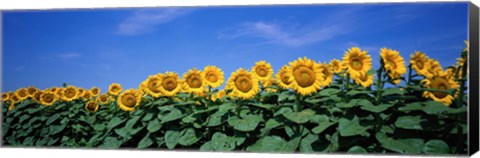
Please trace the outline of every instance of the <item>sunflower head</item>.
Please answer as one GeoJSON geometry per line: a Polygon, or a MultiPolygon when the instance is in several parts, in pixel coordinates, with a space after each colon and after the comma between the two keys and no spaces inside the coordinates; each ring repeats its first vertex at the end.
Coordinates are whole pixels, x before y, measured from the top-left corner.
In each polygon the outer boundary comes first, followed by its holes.
{"type": "Polygon", "coordinates": [[[270,63],[269,63],[265,61],[261,60],[261,61],[256,62],[254,66],[252,68],[252,72],[256,78],[257,77],[260,81],[264,82],[272,78],[273,74],[273,69],[270,63]]]}
{"type": "Polygon", "coordinates": [[[179,77],[177,73],[173,72],[166,72],[165,74],[159,75],[160,82],[159,89],[163,95],[168,96],[174,96],[182,89],[183,81],[179,79],[179,77]]]}
{"type": "Polygon", "coordinates": [[[99,106],[97,102],[92,100],[93,101],[86,102],[88,103],[84,105],[86,106],[84,107],[86,111],[91,112],[95,112],[97,111],[99,106]]]}
{"type": "Polygon", "coordinates": [[[55,92],[55,94],[59,97],[57,98],[62,99],[64,94],[64,90],[66,89],[62,88],[58,88],[55,92]]]}
{"type": "Polygon", "coordinates": [[[234,72],[233,72],[227,82],[226,89],[228,90],[232,90],[229,94],[230,96],[237,97],[243,99],[249,99],[255,96],[259,91],[260,90],[259,85],[258,78],[254,77],[254,75],[246,70],[242,68],[241,68],[234,72]]]}
{"type": "Polygon", "coordinates": [[[92,96],[98,96],[101,92],[100,88],[96,87],[92,87],[90,90],[90,91],[92,94],[92,96]]]}
{"type": "Polygon", "coordinates": [[[2,101],[4,101],[4,102],[9,100],[10,98],[10,97],[9,93],[2,93],[2,101]]]}
{"type": "Polygon", "coordinates": [[[415,54],[411,54],[411,57],[410,62],[411,66],[417,73],[417,74],[425,76],[429,73],[428,70],[430,66],[429,57],[423,53],[422,52],[416,51],[415,54]]]}
{"type": "Polygon", "coordinates": [[[113,83],[109,86],[108,93],[109,94],[115,96],[116,96],[121,93],[123,89],[121,85],[117,83],[113,83]]]}
{"type": "Polygon", "coordinates": [[[290,69],[287,73],[289,74],[289,78],[290,86],[293,90],[302,95],[308,95],[313,93],[320,89],[324,80],[323,68],[319,64],[312,60],[305,57],[304,58],[300,58],[294,61],[289,63],[290,65],[290,69]]]}
{"type": "Polygon", "coordinates": [[[102,94],[100,95],[96,98],[96,101],[101,104],[108,104],[109,100],[109,96],[106,94],[102,94]]]}
{"type": "Polygon", "coordinates": [[[31,86],[27,88],[27,92],[29,97],[33,97],[33,96],[38,90],[36,87],[32,86],[31,86]]]}
{"type": "Polygon", "coordinates": [[[401,80],[397,79],[406,73],[406,66],[405,66],[403,58],[400,55],[398,51],[390,49],[384,48],[382,48],[380,54],[383,64],[384,62],[384,67],[386,71],[395,84],[399,84],[401,80]]]}
{"type": "Polygon", "coordinates": [[[93,96],[91,90],[85,90],[84,95],[81,97],[86,100],[90,100],[93,96]]]}
{"type": "Polygon", "coordinates": [[[281,87],[281,88],[286,89],[290,88],[290,83],[291,83],[289,79],[290,78],[290,74],[288,73],[290,69],[289,68],[287,65],[284,65],[277,73],[275,76],[276,83],[281,87]]]}
{"type": "Polygon", "coordinates": [[[20,100],[24,100],[24,99],[28,98],[28,92],[27,88],[19,88],[21,89],[17,89],[15,93],[16,93],[16,94],[20,100]]]}
{"type": "Polygon", "coordinates": [[[183,86],[183,90],[188,93],[199,94],[204,93],[206,84],[203,73],[195,68],[194,68],[187,71],[183,76],[184,81],[183,86]]]}
{"type": "Polygon", "coordinates": [[[334,73],[338,74],[342,72],[344,70],[345,70],[344,64],[341,61],[337,59],[334,59],[330,61],[330,65],[333,70],[334,73]]]}
{"type": "Polygon", "coordinates": [[[215,66],[209,66],[211,65],[207,66],[206,66],[203,71],[203,74],[207,85],[213,88],[216,88],[223,84],[224,80],[224,72],[219,68],[215,66]]]}
{"type": "Polygon", "coordinates": [[[469,50],[469,43],[466,39],[464,42],[466,46],[464,49],[465,52],[468,52],[469,50]]]}
{"type": "Polygon", "coordinates": [[[139,105],[141,101],[141,97],[142,95],[141,91],[140,91],[133,89],[129,89],[124,92],[120,94],[117,100],[117,103],[120,108],[125,111],[133,111],[135,107],[139,105]]]}
{"type": "Polygon", "coordinates": [[[372,84],[374,79],[374,75],[373,74],[369,75],[369,74],[365,72],[361,72],[359,76],[358,77],[354,79],[355,83],[356,83],[362,86],[363,87],[367,88],[368,87],[372,84]]]}
{"type": "Polygon", "coordinates": [[[333,79],[334,72],[330,64],[324,63],[318,63],[319,67],[322,69],[323,77],[324,75],[323,80],[322,82],[321,85],[323,87],[329,86],[332,83],[333,79]]]}
{"type": "Polygon", "coordinates": [[[43,93],[40,96],[40,101],[42,105],[46,106],[50,106],[60,98],[57,97],[59,96],[54,93],[55,92],[49,91],[47,91],[43,93]]]}
{"type": "Polygon", "coordinates": [[[368,55],[366,50],[361,51],[361,49],[357,47],[353,47],[351,48],[345,52],[345,54],[343,58],[343,63],[345,64],[347,71],[351,78],[355,79],[362,72],[368,72],[372,67],[372,60],[370,56],[371,55],[368,55]]]}
{"type": "Polygon", "coordinates": [[[67,86],[64,90],[64,94],[63,94],[61,99],[65,101],[71,101],[77,99],[79,96],[79,92],[77,88],[73,86],[67,86]]]}
{"type": "Polygon", "coordinates": [[[433,59],[430,59],[428,60],[429,64],[429,68],[428,66],[427,71],[428,73],[424,75],[427,77],[435,75],[440,72],[443,72],[443,69],[441,65],[437,60],[433,59]]]}
{"type": "Polygon", "coordinates": [[[143,91],[147,94],[151,95],[152,97],[157,98],[161,96],[162,96],[162,91],[160,90],[161,84],[161,79],[160,79],[163,74],[159,74],[157,75],[150,75],[146,80],[142,82],[140,87],[142,87],[143,91]]]}
{"type": "MultiPolygon", "coordinates": [[[[422,80],[422,82],[426,88],[440,90],[458,89],[459,87],[458,83],[451,77],[448,76],[449,74],[445,72],[440,71],[433,74],[427,77],[426,79],[422,80]]],[[[433,99],[435,101],[440,102],[448,106],[451,104],[454,97],[450,94],[444,92],[440,92],[436,91],[435,92],[429,91],[424,91],[423,94],[424,97],[433,99]]]]}
{"type": "Polygon", "coordinates": [[[219,91],[214,95],[211,96],[211,100],[215,102],[217,100],[222,98],[226,96],[226,91],[225,90],[221,90],[219,91]]]}
{"type": "Polygon", "coordinates": [[[85,89],[81,88],[77,88],[78,90],[78,96],[83,96],[85,92],[85,89]]]}
{"type": "Polygon", "coordinates": [[[19,96],[15,93],[15,94],[10,97],[10,101],[14,103],[20,102],[21,100],[19,96]]]}
{"type": "Polygon", "coordinates": [[[41,95],[43,94],[43,91],[40,91],[40,90],[36,92],[32,98],[33,100],[34,101],[41,104],[41,100],[40,102],[41,99],[41,95]]]}

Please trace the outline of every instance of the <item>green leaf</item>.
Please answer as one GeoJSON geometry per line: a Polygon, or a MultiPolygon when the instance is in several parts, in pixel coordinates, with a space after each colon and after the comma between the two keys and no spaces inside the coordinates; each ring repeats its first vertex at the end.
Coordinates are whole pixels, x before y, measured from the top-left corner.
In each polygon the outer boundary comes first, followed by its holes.
{"type": "Polygon", "coordinates": [[[160,112],[158,115],[159,120],[160,118],[162,124],[168,122],[180,119],[180,118],[184,117],[184,115],[180,110],[176,109],[171,109],[173,110],[166,112],[168,113],[160,112]]]}
{"type": "Polygon", "coordinates": [[[150,133],[147,133],[145,137],[141,140],[140,141],[137,146],[137,148],[146,148],[150,146],[154,143],[151,137],[150,138],[150,133]]]}
{"type": "Polygon", "coordinates": [[[46,120],[46,125],[49,125],[60,118],[60,115],[58,114],[56,114],[48,118],[47,122],[46,120]]]}
{"type": "Polygon", "coordinates": [[[314,142],[319,140],[319,136],[317,135],[312,134],[308,134],[307,136],[302,139],[300,145],[299,150],[302,152],[314,152],[313,144],[314,142]]]}
{"type": "Polygon", "coordinates": [[[48,127],[50,127],[50,131],[49,133],[50,135],[54,135],[59,133],[64,130],[67,124],[63,124],[61,125],[52,125],[48,127]]]}
{"type": "Polygon", "coordinates": [[[212,151],[230,151],[234,150],[236,146],[236,142],[235,138],[231,137],[229,137],[226,135],[220,132],[216,132],[212,137],[212,138],[209,142],[205,143],[208,145],[207,146],[202,148],[204,148],[204,151],[209,145],[212,151]]]}
{"type": "Polygon", "coordinates": [[[367,150],[360,146],[354,146],[350,148],[347,152],[348,153],[367,153],[367,150]]]}
{"type": "Polygon", "coordinates": [[[178,143],[184,146],[189,146],[195,143],[200,140],[201,136],[200,134],[196,133],[195,129],[193,128],[185,128],[181,133],[181,135],[178,140],[178,143]]]}
{"type": "Polygon", "coordinates": [[[299,112],[283,113],[283,116],[289,120],[293,122],[298,124],[302,124],[308,122],[315,113],[316,112],[310,109],[306,109],[299,112]]]}
{"type": "Polygon", "coordinates": [[[26,120],[30,118],[30,115],[29,114],[25,114],[21,116],[20,115],[19,122],[20,123],[21,123],[26,120]]]}
{"type": "Polygon", "coordinates": [[[379,132],[375,135],[376,139],[380,142],[382,147],[386,149],[394,151],[400,153],[413,154],[417,154],[421,153],[422,150],[424,145],[424,141],[421,139],[409,138],[411,139],[402,139],[398,140],[391,138],[387,137],[385,133],[379,132]]]}
{"type": "Polygon", "coordinates": [[[140,116],[135,116],[131,117],[127,122],[126,121],[125,128],[130,129],[131,129],[135,126],[134,125],[138,123],[140,116]]]}
{"type": "Polygon", "coordinates": [[[330,122],[328,117],[325,115],[314,115],[315,119],[311,121],[318,124],[318,126],[314,127],[312,130],[313,133],[318,134],[319,134],[332,125],[336,123],[332,122],[330,122]]]}
{"type": "Polygon", "coordinates": [[[356,116],[353,120],[348,120],[344,118],[341,118],[339,121],[338,131],[340,132],[340,135],[345,137],[350,136],[360,135],[364,136],[368,136],[370,135],[366,130],[368,129],[363,126],[359,124],[359,120],[356,116]]]}
{"type": "Polygon", "coordinates": [[[258,103],[255,103],[251,104],[251,105],[262,108],[267,110],[271,110],[275,105],[269,104],[258,103]]]}
{"type": "Polygon", "coordinates": [[[168,99],[162,98],[160,99],[155,100],[152,104],[154,106],[161,106],[168,102],[168,99]]]}
{"type": "Polygon", "coordinates": [[[351,90],[346,93],[346,94],[350,96],[353,96],[361,94],[369,94],[369,92],[364,90],[351,90]]]}
{"type": "Polygon", "coordinates": [[[229,120],[228,118],[228,123],[229,125],[234,127],[234,129],[239,131],[246,132],[252,131],[255,130],[262,118],[260,115],[247,115],[246,117],[240,118],[236,116],[232,117],[229,120]]]}
{"type": "Polygon", "coordinates": [[[425,145],[423,149],[423,152],[429,154],[448,154],[450,152],[449,145],[443,141],[441,140],[429,140],[429,141],[425,143],[425,145]]]}
{"type": "Polygon", "coordinates": [[[383,96],[396,95],[403,95],[404,93],[404,91],[403,91],[398,88],[386,88],[388,89],[384,89],[381,95],[383,98],[383,96]]]}
{"type": "Polygon", "coordinates": [[[155,118],[156,119],[151,120],[148,124],[147,126],[147,130],[151,133],[153,133],[157,131],[162,127],[159,120],[155,118]]]}
{"type": "Polygon", "coordinates": [[[175,130],[168,130],[167,132],[166,130],[165,137],[165,143],[168,149],[172,149],[176,147],[175,146],[178,144],[178,140],[180,137],[180,132],[175,130]]]}
{"type": "Polygon", "coordinates": [[[142,119],[143,122],[149,121],[153,118],[154,114],[149,112],[147,113],[146,113],[144,117],[142,119]]]}
{"type": "Polygon", "coordinates": [[[420,102],[412,102],[414,103],[409,103],[402,107],[399,107],[398,110],[405,112],[413,111],[418,110],[422,110],[423,108],[422,103],[420,102]]]}
{"type": "Polygon", "coordinates": [[[119,148],[123,142],[114,137],[108,137],[106,138],[105,138],[104,142],[101,146],[101,147],[113,149],[119,148]]]}
{"type": "Polygon", "coordinates": [[[340,92],[340,90],[335,88],[326,88],[328,89],[324,89],[319,92],[318,95],[323,96],[330,96],[340,92]]]}
{"type": "Polygon", "coordinates": [[[361,109],[372,112],[377,113],[383,112],[384,111],[390,107],[391,107],[395,104],[384,104],[376,105],[376,106],[372,104],[372,103],[367,100],[361,100],[363,101],[359,101],[358,104],[359,104],[361,109]]]}
{"type": "Polygon", "coordinates": [[[207,122],[206,126],[211,127],[221,125],[226,119],[226,117],[224,117],[226,113],[226,111],[220,110],[218,110],[218,111],[212,114],[207,118],[206,122],[207,122]]]}
{"type": "Polygon", "coordinates": [[[426,101],[428,102],[424,102],[425,107],[422,108],[423,111],[428,114],[439,114],[448,110],[449,108],[443,104],[438,102],[432,101],[426,101]]]}
{"type": "Polygon", "coordinates": [[[110,129],[108,130],[112,129],[116,127],[127,120],[123,119],[123,120],[118,117],[114,117],[114,118],[110,120],[107,126],[107,129],[110,129]]]}
{"type": "Polygon", "coordinates": [[[288,142],[277,136],[267,136],[260,139],[254,144],[248,147],[247,148],[246,150],[250,152],[293,152],[297,149],[300,142],[300,137],[297,137],[288,142]]]}
{"type": "Polygon", "coordinates": [[[289,91],[285,91],[281,93],[280,94],[278,97],[278,102],[282,102],[288,99],[291,94],[289,93],[287,92],[289,91]]]}
{"type": "Polygon", "coordinates": [[[420,124],[421,120],[422,122],[421,116],[402,116],[396,119],[395,126],[399,128],[408,129],[423,130],[422,126],[420,124]]]}

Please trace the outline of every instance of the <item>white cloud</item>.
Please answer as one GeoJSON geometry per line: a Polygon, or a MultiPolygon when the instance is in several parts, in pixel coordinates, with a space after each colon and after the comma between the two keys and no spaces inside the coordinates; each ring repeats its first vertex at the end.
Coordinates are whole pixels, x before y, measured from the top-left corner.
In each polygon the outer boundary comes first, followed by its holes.
{"type": "Polygon", "coordinates": [[[316,26],[309,26],[301,28],[286,25],[277,23],[260,21],[250,22],[243,23],[240,27],[236,27],[223,30],[219,31],[217,35],[218,39],[233,39],[243,37],[253,37],[265,39],[269,43],[280,44],[290,46],[299,46],[323,41],[328,40],[340,35],[348,33],[350,31],[342,24],[326,25],[322,25],[312,24],[316,26]]]}
{"type": "Polygon", "coordinates": [[[117,32],[118,34],[127,35],[135,35],[139,34],[144,33],[151,30],[156,26],[169,22],[177,18],[190,12],[190,9],[172,8],[163,8],[161,9],[143,9],[135,12],[130,16],[123,21],[118,25],[117,32]]]}
{"type": "Polygon", "coordinates": [[[67,53],[62,53],[57,55],[59,59],[64,60],[68,60],[81,57],[81,54],[74,52],[69,52],[67,53]]]}

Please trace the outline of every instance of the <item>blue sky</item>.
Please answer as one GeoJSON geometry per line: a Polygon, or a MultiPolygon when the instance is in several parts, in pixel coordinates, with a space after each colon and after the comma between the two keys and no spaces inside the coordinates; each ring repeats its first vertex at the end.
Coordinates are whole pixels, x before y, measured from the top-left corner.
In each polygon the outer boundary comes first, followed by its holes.
{"type": "Polygon", "coordinates": [[[376,4],[315,5],[207,7],[104,9],[16,11],[7,11],[2,13],[2,47],[2,83],[3,91],[10,91],[33,85],[42,89],[54,86],[61,86],[63,82],[85,88],[100,87],[103,93],[112,82],[120,83],[124,88],[135,88],[150,75],[172,71],[182,74],[193,67],[201,69],[208,65],[215,65],[223,69],[226,78],[238,68],[250,68],[260,59],[271,63],[275,72],[283,65],[300,57],[306,56],[320,62],[327,62],[334,58],[341,59],[345,51],[354,45],[367,50],[373,59],[374,69],[378,68],[378,59],[380,48],[385,47],[398,50],[408,62],[410,53],[418,50],[439,61],[445,67],[454,64],[467,38],[467,29],[468,3],[464,2],[449,3],[376,4]]]}

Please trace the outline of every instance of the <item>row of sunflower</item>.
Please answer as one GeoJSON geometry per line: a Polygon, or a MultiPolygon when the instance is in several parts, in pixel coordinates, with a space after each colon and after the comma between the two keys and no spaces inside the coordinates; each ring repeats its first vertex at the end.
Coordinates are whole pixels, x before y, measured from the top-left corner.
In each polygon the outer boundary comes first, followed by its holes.
{"type": "MultiPolygon", "coordinates": [[[[372,60],[366,51],[354,46],[346,51],[342,61],[334,59],[327,63],[316,62],[306,57],[297,59],[282,67],[275,76],[270,62],[259,61],[252,67],[251,71],[241,68],[231,74],[226,83],[226,88],[212,95],[209,91],[222,85],[224,81],[224,72],[216,66],[206,66],[202,71],[194,68],[183,74],[182,80],[176,72],[169,72],[152,75],[140,84],[138,89],[129,89],[124,91],[121,85],[117,83],[111,84],[107,92],[101,95],[98,87],[86,89],[73,86],[55,87],[40,90],[36,87],[20,88],[13,92],[2,93],[2,99],[4,103],[10,103],[9,109],[13,109],[17,103],[29,98],[42,105],[49,106],[58,101],[67,102],[80,99],[86,102],[85,107],[87,111],[95,112],[100,105],[115,101],[120,108],[126,111],[131,111],[139,105],[143,96],[149,95],[155,98],[164,96],[171,97],[175,96],[179,93],[188,93],[199,96],[207,97],[214,101],[227,95],[227,90],[229,97],[244,99],[250,99],[259,93],[261,88],[267,91],[277,91],[271,85],[276,85],[282,89],[290,89],[303,96],[312,94],[331,84],[335,73],[340,77],[346,77],[348,84],[351,78],[355,83],[364,87],[369,87],[373,84],[375,76],[371,71],[372,67],[372,60]]],[[[439,62],[420,52],[416,52],[411,55],[410,66],[419,75],[425,77],[422,81],[424,87],[439,90],[457,89],[456,95],[459,94],[459,84],[455,80],[462,76],[461,69],[465,62],[465,58],[459,58],[457,64],[448,68],[444,71],[439,62]]],[[[400,84],[407,70],[403,57],[395,50],[383,48],[380,51],[382,69],[388,74],[389,81],[396,85],[400,84]]],[[[423,96],[442,103],[448,106],[455,97],[445,92],[433,91],[424,91],[423,96]]],[[[383,77],[379,75],[377,79],[383,77]]]]}

